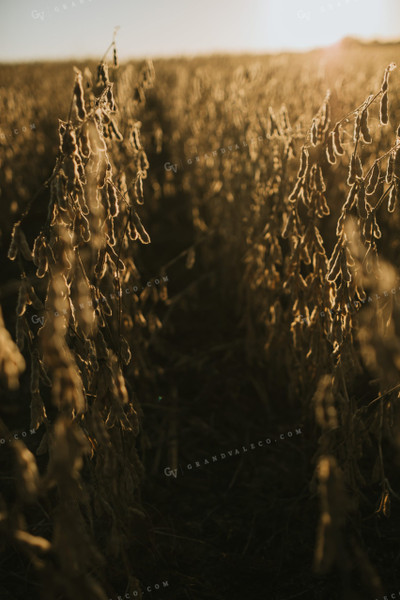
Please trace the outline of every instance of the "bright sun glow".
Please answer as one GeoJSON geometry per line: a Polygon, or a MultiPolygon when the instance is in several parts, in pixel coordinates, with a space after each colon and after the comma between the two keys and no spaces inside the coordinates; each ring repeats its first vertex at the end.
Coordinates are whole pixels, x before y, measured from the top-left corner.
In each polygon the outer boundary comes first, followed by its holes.
{"type": "Polygon", "coordinates": [[[267,41],[268,45],[283,48],[303,49],[333,44],[342,38],[348,36],[357,36],[365,38],[375,38],[385,26],[387,15],[383,3],[375,0],[272,0],[268,5],[266,13],[268,37],[267,41]]]}

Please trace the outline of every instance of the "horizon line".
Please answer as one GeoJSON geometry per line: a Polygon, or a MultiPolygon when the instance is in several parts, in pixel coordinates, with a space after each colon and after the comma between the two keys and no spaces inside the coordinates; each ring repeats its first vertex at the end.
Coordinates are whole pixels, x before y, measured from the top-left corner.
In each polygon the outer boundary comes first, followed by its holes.
{"type": "MultiPolygon", "coordinates": [[[[400,45],[400,38],[389,39],[376,37],[367,39],[359,37],[345,36],[336,42],[325,46],[317,46],[302,48],[297,48],[283,47],[279,49],[252,50],[246,49],[236,50],[212,50],[196,52],[182,52],[174,54],[147,54],[132,56],[125,58],[120,57],[120,63],[127,63],[131,61],[139,61],[149,59],[154,61],[169,60],[192,60],[198,58],[209,58],[221,56],[264,56],[284,54],[305,54],[315,51],[322,51],[339,45],[345,42],[351,42],[361,45],[372,45],[377,44],[383,46],[400,45]]],[[[38,57],[33,59],[19,57],[19,58],[4,60],[0,59],[0,65],[17,65],[41,63],[69,63],[75,61],[81,62],[92,61],[97,61],[98,57],[89,55],[83,56],[78,56],[74,56],[51,59],[38,57]]]]}

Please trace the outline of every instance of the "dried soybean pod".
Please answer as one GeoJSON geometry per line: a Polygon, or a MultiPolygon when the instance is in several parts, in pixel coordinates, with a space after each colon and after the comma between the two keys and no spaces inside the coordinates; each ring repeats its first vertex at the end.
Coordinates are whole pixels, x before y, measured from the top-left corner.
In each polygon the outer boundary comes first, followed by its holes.
{"type": "Polygon", "coordinates": [[[367,194],[370,195],[374,193],[376,189],[378,182],[380,171],[379,166],[377,162],[375,162],[368,184],[366,191],[367,194]]]}
{"type": "Polygon", "coordinates": [[[112,260],[114,263],[117,269],[121,271],[125,271],[126,267],[124,263],[118,256],[113,247],[108,244],[107,242],[107,255],[108,259],[112,260]]]}
{"type": "Polygon", "coordinates": [[[303,183],[301,179],[297,179],[295,186],[293,190],[289,196],[289,198],[288,198],[290,202],[295,202],[299,195],[301,189],[303,185],[303,183]]]}
{"type": "Polygon", "coordinates": [[[17,236],[17,228],[20,225],[16,224],[15,224],[12,231],[11,240],[10,246],[8,251],[8,255],[9,260],[15,260],[16,257],[18,252],[18,247],[16,238],[17,236]]]}
{"type": "Polygon", "coordinates": [[[88,123],[84,123],[82,127],[80,139],[81,152],[83,157],[86,158],[90,157],[91,150],[88,133],[87,124],[88,123]]]}
{"type": "Polygon", "coordinates": [[[362,115],[360,112],[356,117],[354,125],[353,140],[355,142],[357,142],[358,139],[360,134],[361,126],[361,121],[362,115]]]}
{"type": "Polygon", "coordinates": [[[100,302],[99,303],[102,309],[103,314],[107,316],[111,316],[112,314],[112,310],[105,296],[100,292],[99,293],[100,299],[99,297],[100,302]]]}
{"type": "Polygon", "coordinates": [[[129,364],[130,361],[132,356],[131,352],[130,347],[126,339],[122,336],[121,335],[120,341],[121,357],[125,365],[129,364]]]}
{"type": "Polygon", "coordinates": [[[109,128],[114,135],[118,141],[123,141],[123,137],[118,128],[114,120],[112,119],[110,119],[110,121],[109,128]]]}
{"type": "Polygon", "coordinates": [[[371,137],[368,125],[368,109],[366,108],[362,113],[360,122],[361,132],[364,142],[368,144],[372,143],[372,137],[371,137]]]}
{"type": "Polygon", "coordinates": [[[400,179],[400,147],[396,152],[394,158],[394,169],[393,169],[395,177],[398,179],[400,179]]]}
{"type": "Polygon", "coordinates": [[[27,242],[25,235],[21,227],[19,225],[16,231],[16,239],[18,250],[25,260],[32,261],[33,259],[32,253],[27,242]]]}
{"type": "Polygon", "coordinates": [[[127,227],[127,234],[130,240],[135,241],[137,238],[138,240],[138,233],[136,229],[132,223],[130,222],[128,222],[127,227]]]}
{"type": "Polygon", "coordinates": [[[95,267],[95,271],[96,277],[101,280],[104,276],[106,272],[107,267],[106,256],[106,250],[105,248],[101,248],[98,252],[98,256],[97,263],[95,267]]]}
{"type": "Polygon", "coordinates": [[[119,206],[117,196],[115,191],[114,184],[110,182],[109,181],[107,185],[108,197],[109,205],[110,209],[110,213],[112,217],[116,217],[119,213],[119,206]]]}
{"type": "Polygon", "coordinates": [[[342,252],[340,256],[341,257],[340,264],[340,270],[343,281],[350,282],[352,278],[348,266],[346,258],[345,252],[342,252]]]}
{"type": "Polygon", "coordinates": [[[141,221],[139,216],[134,208],[132,208],[131,213],[131,225],[133,225],[137,232],[140,240],[143,244],[147,244],[151,242],[150,238],[141,221]]]}
{"type": "Polygon", "coordinates": [[[135,182],[134,187],[134,193],[137,204],[142,205],[144,204],[143,183],[142,177],[138,176],[135,182]]]}
{"type": "Polygon", "coordinates": [[[365,242],[369,245],[371,244],[373,235],[373,216],[374,215],[370,214],[367,219],[363,222],[363,226],[362,230],[364,238],[365,238],[365,242]]]}
{"type": "Polygon", "coordinates": [[[386,176],[386,183],[390,184],[392,182],[394,167],[394,154],[392,151],[389,156],[387,167],[386,176]]]}
{"type": "Polygon", "coordinates": [[[335,262],[342,249],[342,245],[343,241],[341,238],[339,238],[332,252],[328,265],[328,269],[330,270],[335,262]]]}
{"type": "Polygon", "coordinates": [[[40,235],[35,238],[33,246],[33,261],[36,266],[38,266],[39,265],[40,255],[43,245],[43,239],[40,235]]]}
{"type": "Polygon", "coordinates": [[[341,251],[337,253],[337,254],[334,261],[332,261],[332,265],[329,272],[327,276],[327,280],[330,282],[334,282],[336,280],[340,273],[341,261],[342,251],[341,251]]]}
{"type": "Polygon", "coordinates": [[[360,183],[357,194],[357,210],[359,215],[361,219],[366,219],[368,215],[366,207],[365,196],[365,187],[363,182],[360,182],[360,183]]]}
{"type": "Polygon", "coordinates": [[[97,72],[97,82],[104,85],[105,86],[110,83],[108,72],[108,65],[103,62],[98,65],[97,72]]]}
{"type": "MultiPolygon", "coordinates": [[[[112,112],[116,112],[117,111],[117,107],[115,103],[114,95],[113,94],[112,87],[109,87],[109,88],[107,92],[107,99],[110,109],[112,112]]],[[[113,86],[113,84],[110,85],[113,86]]]]}
{"type": "Polygon", "coordinates": [[[374,235],[374,236],[376,239],[380,239],[382,236],[382,234],[379,226],[376,220],[376,213],[373,213],[374,235]]]}
{"type": "Polygon", "coordinates": [[[97,176],[97,187],[100,189],[104,187],[106,181],[107,173],[107,166],[105,161],[104,159],[100,165],[100,167],[97,176]]]}
{"type": "Polygon", "coordinates": [[[86,175],[83,163],[79,154],[77,154],[76,157],[77,168],[78,172],[80,185],[83,187],[83,185],[87,183],[86,175]]]}
{"type": "Polygon", "coordinates": [[[341,156],[344,154],[344,150],[341,144],[340,137],[340,123],[337,123],[334,129],[333,134],[333,139],[334,143],[335,151],[337,155],[341,156]]]}
{"type": "Polygon", "coordinates": [[[300,166],[298,173],[298,179],[302,179],[305,174],[308,164],[309,154],[307,149],[306,149],[304,145],[302,148],[300,166]]]}
{"type": "Polygon", "coordinates": [[[316,189],[321,192],[324,192],[326,188],[323,177],[322,171],[320,166],[316,164],[315,171],[315,179],[316,189]]]}
{"type": "Polygon", "coordinates": [[[89,242],[91,238],[91,234],[90,229],[89,222],[86,218],[82,212],[79,219],[79,228],[80,236],[85,243],[89,242]]]}
{"type": "Polygon", "coordinates": [[[300,190],[298,197],[298,201],[299,200],[303,203],[305,207],[308,207],[310,204],[310,200],[311,200],[309,192],[309,188],[305,186],[303,186],[300,190]]]}
{"type": "Polygon", "coordinates": [[[114,44],[113,53],[113,64],[115,68],[118,68],[119,65],[118,60],[117,50],[115,45],[114,44]]]}
{"type": "Polygon", "coordinates": [[[314,241],[313,239],[314,247],[315,251],[320,255],[326,257],[325,249],[323,243],[323,239],[317,227],[315,225],[314,227],[314,241]]]}
{"type": "Polygon", "coordinates": [[[282,237],[286,240],[289,236],[290,230],[292,229],[294,222],[295,212],[293,209],[288,216],[286,222],[286,223],[282,232],[282,237]]]}
{"type": "Polygon", "coordinates": [[[311,130],[311,142],[313,146],[316,146],[318,141],[318,135],[317,124],[316,119],[313,119],[313,122],[311,130]]]}
{"type": "Polygon", "coordinates": [[[393,213],[396,207],[397,203],[396,185],[394,184],[393,184],[390,191],[387,209],[389,213],[393,213]]]}
{"type": "Polygon", "coordinates": [[[336,235],[338,236],[343,235],[344,231],[344,226],[345,222],[346,214],[345,212],[342,212],[337,222],[336,231],[336,235]]]}
{"type": "Polygon", "coordinates": [[[336,161],[336,157],[334,149],[334,136],[333,132],[331,132],[328,137],[328,141],[326,151],[327,156],[329,164],[334,164],[336,161]]]}
{"type": "Polygon", "coordinates": [[[389,76],[392,70],[394,70],[396,68],[396,64],[392,62],[388,66],[385,70],[384,75],[384,77],[381,89],[383,92],[387,92],[388,88],[389,76]]]}
{"type": "Polygon", "coordinates": [[[380,121],[382,125],[386,125],[387,124],[389,119],[388,114],[388,95],[387,91],[382,94],[380,106],[380,121]]]}
{"type": "Polygon", "coordinates": [[[362,178],[363,176],[363,169],[361,160],[359,156],[357,155],[356,154],[355,167],[356,171],[355,172],[357,177],[362,178]]]}
{"type": "Polygon", "coordinates": [[[325,197],[323,194],[320,194],[318,200],[318,206],[323,216],[324,215],[328,215],[330,214],[330,210],[325,197]]]}
{"type": "Polygon", "coordinates": [[[108,243],[113,247],[115,246],[116,242],[114,227],[114,221],[111,217],[107,219],[108,226],[108,230],[107,234],[108,238],[108,243]]]}
{"type": "Polygon", "coordinates": [[[141,144],[140,137],[139,128],[141,124],[140,122],[136,122],[131,132],[130,136],[130,140],[134,148],[137,152],[141,149],[141,144]]]}
{"type": "Polygon", "coordinates": [[[86,116],[86,113],[84,101],[84,95],[82,83],[82,74],[79,69],[75,68],[76,76],[74,90],[74,95],[76,104],[78,111],[78,116],[80,120],[84,120],[86,116]]]}
{"type": "Polygon", "coordinates": [[[101,122],[104,124],[109,124],[110,122],[110,118],[106,111],[107,110],[101,109],[100,113],[101,117],[101,122]]]}
{"type": "Polygon", "coordinates": [[[31,368],[30,389],[31,393],[39,393],[40,375],[40,366],[38,354],[37,350],[34,350],[31,357],[31,368]]]}
{"type": "Polygon", "coordinates": [[[47,272],[48,270],[48,261],[45,250],[40,253],[38,264],[38,267],[36,272],[36,276],[39,278],[43,278],[47,272]]]}
{"type": "Polygon", "coordinates": [[[22,280],[19,289],[16,312],[17,316],[20,317],[25,313],[28,299],[25,280],[22,280]]]}
{"type": "Polygon", "coordinates": [[[76,135],[74,130],[69,125],[66,129],[60,120],[59,133],[60,131],[60,137],[62,140],[61,144],[61,148],[62,152],[68,156],[71,156],[75,154],[77,150],[76,141],[76,135]],[[61,134],[62,130],[65,132],[61,134]]]}
{"type": "Polygon", "coordinates": [[[38,310],[43,310],[44,306],[42,302],[37,295],[33,286],[29,284],[28,289],[28,295],[31,303],[33,307],[34,308],[38,310]]]}
{"type": "Polygon", "coordinates": [[[356,155],[353,153],[351,157],[349,168],[348,178],[347,181],[348,185],[351,185],[355,183],[356,179],[356,155]]]}
{"type": "Polygon", "coordinates": [[[345,203],[343,206],[342,210],[344,211],[346,208],[349,212],[353,207],[356,199],[357,185],[358,184],[353,184],[350,190],[345,203]]]}

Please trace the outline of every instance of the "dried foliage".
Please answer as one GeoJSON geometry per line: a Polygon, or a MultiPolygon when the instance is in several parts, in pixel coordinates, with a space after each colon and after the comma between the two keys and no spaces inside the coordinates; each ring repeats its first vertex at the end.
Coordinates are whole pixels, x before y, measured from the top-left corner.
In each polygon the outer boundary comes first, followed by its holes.
{"type": "MultiPolygon", "coordinates": [[[[163,63],[156,65],[158,83],[152,101],[170,127],[166,132],[154,115],[137,117],[154,79],[153,65],[147,61],[139,74],[131,63],[120,73],[114,43],[112,67],[101,61],[96,76],[76,68],[70,115],[58,123],[59,145],[56,163],[45,187],[47,196],[34,198],[14,225],[9,253],[21,272],[16,311],[16,346],[0,320],[2,347],[1,376],[8,387],[14,388],[29,356],[32,427],[42,432],[37,455],[46,457],[46,468],[38,468],[36,457],[21,443],[14,443],[18,511],[3,504],[2,521],[5,533],[22,547],[46,578],[49,598],[63,586],[67,598],[104,598],[101,570],[107,556],[131,566],[127,550],[133,525],[141,518],[140,491],[143,469],[136,446],[141,414],[136,385],[152,378],[146,354],[147,335],[160,330],[161,322],[144,301],[166,301],[170,312],[188,304],[186,289],[169,301],[164,288],[120,297],[137,275],[135,241],[147,245],[151,239],[141,219],[146,188],[150,191],[151,210],[164,215],[173,240],[181,235],[190,242],[184,252],[187,270],[205,277],[236,316],[246,369],[264,369],[256,390],[271,409],[300,407],[312,450],[311,496],[320,503],[313,569],[320,574],[357,570],[371,593],[382,594],[382,583],[353,525],[372,508],[378,518],[389,518],[396,488],[387,459],[400,449],[399,411],[400,344],[399,277],[394,264],[400,247],[398,239],[400,179],[400,107],[395,99],[399,85],[394,65],[385,54],[385,71],[354,74],[354,65],[340,57],[329,65],[332,86],[328,93],[316,58],[294,59],[289,72],[298,74],[297,98],[293,97],[294,77],[285,76],[282,56],[238,66],[237,59],[182,62],[179,69],[163,63]],[[45,497],[52,507],[53,530],[49,540],[31,533],[24,519],[23,502],[35,502],[45,497]],[[28,244],[28,219],[38,201],[47,206],[47,217],[28,244]],[[176,170],[150,165],[144,147],[148,143],[176,170]],[[159,207],[164,199],[185,198],[187,210],[185,232],[180,220],[182,208],[159,207]],[[44,324],[34,329],[27,317],[31,307],[45,312],[44,324]],[[94,522],[105,522],[110,533],[101,552],[94,522]],[[145,145],[140,138],[143,121],[151,130],[145,145]],[[359,97],[361,89],[374,93],[359,97]]],[[[190,289],[190,298],[201,298],[199,278],[190,289]]]]}
{"type": "MultiPolygon", "coordinates": [[[[70,112],[66,121],[58,120],[59,147],[53,172],[44,185],[46,197],[35,196],[13,227],[8,258],[17,262],[21,274],[16,313],[16,346],[0,320],[2,345],[1,376],[9,388],[17,388],[19,374],[26,368],[22,354],[30,357],[31,428],[39,428],[40,442],[35,455],[47,458],[39,470],[36,458],[20,440],[12,444],[15,460],[17,506],[4,508],[2,516],[3,533],[20,546],[42,576],[46,598],[55,598],[59,594],[72,599],[107,599],[111,584],[102,572],[108,560],[120,561],[126,566],[130,590],[140,590],[139,581],[134,577],[128,550],[137,523],[145,517],[141,509],[140,488],[143,471],[137,448],[141,410],[134,384],[140,366],[144,366],[146,341],[140,331],[147,327],[138,293],[125,294],[137,275],[132,246],[135,241],[148,245],[150,238],[139,215],[143,197],[143,184],[149,165],[140,138],[140,124],[132,118],[123,137],[120,131],[118,103],[115,92],[118,65],[115,43],[112,73],[104,60],[98,65],[96,78],[76,68],[70,112]],[[51,507],[52,535],[47,539],[32,534],[24,517],[25,506],[39,501],[51,507]],[[34,233],[32,250],[26,237],[32,211],[41,200],[47,207],[47,217],[34,233]],[[28,318],[29,307],[44,311],[44,323],[38,327],[28,318]],[[96,525],[100,521],[111,534],[101,540],[96,525]],[[131,367],[133,343],[137,344],[136,366],[131,367]],[[130,169],[124,169],[118,157],[123,152],[130,169]]],[[[135,92],[144,100],[144,91],[152,85],[153,72],[151,63],[146,63],[135,92]]]]}
{"type": "Polygon", "coordinates": [[[390,63],[384,71],[382,84],[355,108],[349,105],[355,90],[340,102],[338,89],[328,92],[314,115],[301,114],[308,101],[314,106],[315,88],[307,82],[306,67],[298,64],[302,103],[288,102],[295,81],[279,72],[279,59],[270,59],[268,75],[277,78],[268,85],[259,62],[247,68],[239,66],[229,78],[223,65],[199,66],[190,80],[184,68],[178,73],[177,89],[187,91],[174,96],[169,117],[175,125],[171,165],[176,164],[180,179],[169,169],[166,178],[172,188],[181,189],[190,200],[195,237],[190,253],[191,261],[207,267],[215,284],[236,308],[244,341],[248,366],[265,365],[268,379],[267,390],[259,393],[272,405],[279,396],[286,407],[302,404],[303,417],[313,428],[319,427],[313,490],[320,497],[321,513],[315,552],[315,569],[322,573],[337,568],[344,573],[359,568],[370,591],[382,593],[380,579],[353,533],[348,533],[355,511],[360,510],[369,484],[379,512],[388,517],[391,496],[395,493],[384,468],[384,442],[390,442],[398,453],[399,434],[396,401],[399,393],[398,320],[399,277],[389,263],[395,259],[398,244],[391,245],[386,236],[394,235],[399,223],[398,213],[400,142],[397,129],[399,116],[390,115],[390,80],[396,64],[390,63]],[[379,241],[383,239],[386,261],[379,258],[379,241]],[[376,463],[372,474],[366,465],[376,463]],[[200,133],[208,128],[207,140],[200,133]]]}

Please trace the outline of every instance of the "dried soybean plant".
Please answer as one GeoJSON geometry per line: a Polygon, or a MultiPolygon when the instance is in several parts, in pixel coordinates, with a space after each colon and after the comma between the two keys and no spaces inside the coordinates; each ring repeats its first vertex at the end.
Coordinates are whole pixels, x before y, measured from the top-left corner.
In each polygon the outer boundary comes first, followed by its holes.
{"type": "MultiPolygon", "coordinates": [[[[46,599],[61,593],[67,598],[104,599],[112,593],[112,584],[100,570],[108,561],[128,583],[127,592],[140,589],[128,551],[130,541],[135,539],[135,526],[145,518],[140,506],[140,487],[143,471],[136,445],[141,411],[133,382],[128,386],[125,371],[133,360],[146,364],[139,344],[132,359],[131,347],[141,335],[140,330],[146,323],[137,294],[124,292],[138,273],[133,259],[132,242],[150,243],[150,238],[140,219],[138,205],[143,203],[143,180],[149,167],[137,125],[133,124],[124,139],[118,123],[118,101],[110,72],[119,68],[114,40],[112,69],[103,58],[93,79],[87,68],[84,75],[76,68],[73,96],[67,121],[59,121],[59,150],[54,170],[45,187],[49,192],[47,218],[35,236],[32,251],[27,242],[30,205],[13,229],[9,258],[18,262],[22,275],[17,304],[17,352],[6,338],[3,350],[2,374],[12,386],[23,365],[22,351],[30,357],[31,427],[41,431],[41,442],[35,454],[49,458],[39,474],[35,456],[20,442],[13,444],[17,465],[16,481],[19,512],[11,506],[4,509],[2,524],[9,537],[22,547],[42,576],[46,599]],[[24,515],[25,505],[44,500],[51,508],[52,539],[44,539],[29,532],[24,515]],[[129,152],[132,159],[129,176],[114,162],[115,146],[121,145],[129,152]],[[28,318],[30,307],[44,311],[44,321],[37,331],[28,318]]],[[[154,73],[147,63],[146,76],[140,80],[136,91],[142,99],[154,73]]],[[[129,372],[137,375],[140,370],[137,365],[129,372]]]]}
{"type": "MultiPolygon", "coordinates": [[[[296,157],[295,140],[299,134],[291,127],[286,107],[282,106],[278,117],[270,106],[267,119],[258,116],[258,125],[266,141],[257,154],[256,164],[260,164],[261,168],[256,171],[256,188],[251,198],[252,202],[250,207],[254,215],[247,225],[247,236],[248,244],[243,260],[245,266],[240,293],[243,315],[242,322],[245,327],[247,357],[252,362],[259,357],[260,362],[270,358],[273,342],[280,338],[284,349],[286,346],[282,334],[283,307],[281,302],[282,294],[282,276],[283,254],[280,236],[280,229],[285,209],[285,200],[288,194],[289,162],[296,157]],[[257,347],[255,331],[261,329],[262,347],[257,347]]],[[[280,364],[284,366],[287,353],[285,350],[280,356],[280,364]]]]}
{"type": "Polygon", "coordinates": [[[302,369],[307,376],[299,386],[305,396],[305,410],[311,393],[316,420],[322,431],[315,459],[317,463],[316,475],[321,503],[321,514],[314,565],[318,571],[325,572],[335,564],[344,570],[348,569],[342,558],[351,550],[356,565],[363,569],[373,590],[379,592],[379,579],[353,534],[346,550],[344,542],[348,515],[358,507],[368,474],[361,466],[361,459],[375,450],[377,456],[372,475],[372,483],[380,482],[382,493],[378,510],[389,515],[390,493],[394,493],[385,474],[382,447],[382,437],[397,445],[394,426],[398,417],[392,400],[398,395],[400,340],[396,334],[398,320],[392,295],[376,309],[371,296],[384,289],[396,290],[396,275],[393,269],[379,260],[377,242],[382,235],[377,219],[378,211],[386,203],[388,212],[392,213],[398,204],[400,175],[400,129],[390,148],[363,165],[362,161],[364,145],[372,144],[376,131],[370,132],[369,115],[379,100],[379,128],[388,124],[388,91],[389,75],[396,65],[390,64],[385,71],[381,89],[330,128],[329,96],[313,121],[309,141],[302,147],[301,162],[294,188],[289,198],[293,206],[289,211],[283,235],[289,238],[291,251],[289,259],[294,318],[291,326],[302,369]],[[347,175],[348,193],[337,220],[335,245],[328,261],[320,221],[330,214],[333,207],[329,202],[330,190],[327,181],[329,170],[338,161],[344,166],[347,155],[349,163],[347,175]],[[361,374],[365,368],[379,378],[381,394],[386,395],[386,401],[366,407],[356,401],[355,374],[361,374]],[[353,120],[354,124],[352,140],[345,150],[342,137],[348,123],[353,120]],[[344,492],[345,487],[351,489],[353,498],[351,503],[344,492]],[[387,160],[387,171],[382,173],[382,163],[387,160]],[[369,307],[359,310],[364,303],[369,307]]]}

